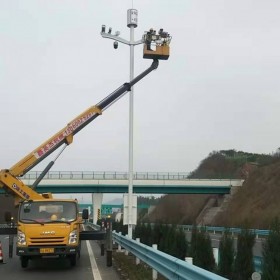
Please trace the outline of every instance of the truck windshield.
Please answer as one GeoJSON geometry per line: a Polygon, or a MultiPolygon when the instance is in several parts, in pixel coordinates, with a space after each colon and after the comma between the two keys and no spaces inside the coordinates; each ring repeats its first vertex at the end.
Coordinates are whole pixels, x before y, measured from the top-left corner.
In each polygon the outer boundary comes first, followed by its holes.
{"type": "Polygon", "coordinates": [[[77,207],[76,203],[72,202],[64,201],[27,201],[29,202],[24,202],[20,205],[19,214],[19,220],[25,223],[41,223],[56,222],[54,221],[61,222],[71,222],[77,219],[77,207]]]}

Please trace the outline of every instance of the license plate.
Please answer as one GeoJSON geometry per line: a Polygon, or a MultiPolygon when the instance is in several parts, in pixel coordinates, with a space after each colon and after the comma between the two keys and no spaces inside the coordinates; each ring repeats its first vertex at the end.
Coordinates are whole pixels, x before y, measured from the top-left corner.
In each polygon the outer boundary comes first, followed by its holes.
{"type": "Polygon", "coordinates": [[[54,248],[40,248],[40,253],[46,254],[53,253],[54,253],[54,248]]]}

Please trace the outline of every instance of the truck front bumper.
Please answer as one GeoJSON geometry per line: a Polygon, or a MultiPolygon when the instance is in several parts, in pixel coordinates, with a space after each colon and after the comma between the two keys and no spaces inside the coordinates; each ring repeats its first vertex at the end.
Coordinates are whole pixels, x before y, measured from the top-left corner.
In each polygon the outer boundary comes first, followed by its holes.
{"type": "Polygon", "coordinates": [[[31,247],[17,247],[16,250],[16,254],[19,256],[53,256],[66,255],[70,255],[79,253],[79,246],[55,246],[43,247],[37,246],[33,246],[31,247]]]}

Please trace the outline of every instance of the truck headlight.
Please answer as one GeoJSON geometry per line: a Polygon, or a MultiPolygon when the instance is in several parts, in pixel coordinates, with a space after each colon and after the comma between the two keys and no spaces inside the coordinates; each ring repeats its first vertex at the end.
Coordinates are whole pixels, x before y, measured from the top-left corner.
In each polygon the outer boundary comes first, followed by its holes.
{"type": "Polygon", "coordinates": [[[18,231],[17,236],[17,241],[18,245],[24,246],[25,244],[26,246],[26,238],[25,234],[21,231],[18,231]]]}
{"type": "Polygon", "coordinates": [[[69,242],[67,243],[72,244],[78,243],[77,242],[78,238],[77,234],[77,230],[72,230],[74,231],[70,232],[69,237],[69,242]]]}

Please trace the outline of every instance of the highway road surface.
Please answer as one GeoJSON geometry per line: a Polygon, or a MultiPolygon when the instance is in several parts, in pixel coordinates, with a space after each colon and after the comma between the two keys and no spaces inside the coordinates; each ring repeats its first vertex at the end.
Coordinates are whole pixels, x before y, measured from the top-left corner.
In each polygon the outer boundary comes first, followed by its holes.
{"type": "Polygon", "coordinates": [[[71,267],[68,259],[46,258],[39,259],[29,262],[29,266],[25,269],[21,268],[19,257],[15,253],[15,245],[14,248],[13,257],[9,259],[9,241],[8,236],[0,235],[0,240],[2,245],[2,249],[4,264],[0,263],[0,280],[39,280],[76,280],[80,279],[85,280],[106,280],[104,279],[116,280],[120,279],[114,267],[107,267],[106,258],[106,253],[102,257],[100,248],[96,241],[82,241],[82,245],[81,256],[75,267],[71,267]]]}

